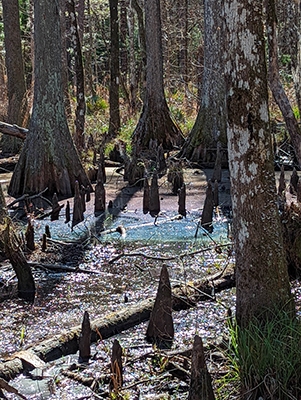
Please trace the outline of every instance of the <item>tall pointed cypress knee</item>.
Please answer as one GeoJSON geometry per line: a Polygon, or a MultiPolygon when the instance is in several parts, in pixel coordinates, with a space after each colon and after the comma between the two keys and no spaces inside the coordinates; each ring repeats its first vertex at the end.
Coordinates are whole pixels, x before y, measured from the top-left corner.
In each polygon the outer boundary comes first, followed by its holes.
{"type": "Polygon", "coordinates": [[[34,228],[30,220],[28,220],[28,223],[27,228],[25,233],[26,245],[27,249],[31,250],[29,251],[33,251],[35,250],[34,235],[34,228]]]}
{"type": "Polygon", "coordinates": [[[212,187],[210,182],[208,182],[208,186],[206,192],[206,196],[205,200],[202,214],[201,219],[201,226],[205,229],[210,233],[214,232],[213,231],[212,221],[213,217],[213,210],[214,206],[213,199],[213,194],[212,187]]]}
{"type": "Polygon", "coordinates": [[[211,377],[207,369],[204,352],[202,340],[198,335],[195,335],[192,353],[191,374],[191,379],[188,400],[215,400],[214,392],[212,388],[211,377]]]}
{"type": "Polygon", "coordinates": [[[184,183],[183,186],[179,189],[178,198],[178,213],[183,216],[186,217],[186,186],[184,183]]]}
{"type": "Polygon", "coordinates": [[[88,362],[90,357],[91,357],[90,347],[91,339],[91,327],[90,323],[89,314],[87,311],[85,311],[82,323],[82,327],[81,334],[79,340],[79,361],[82,362],[88,362]]]}
{"type": "Polygon", "coordinates": [[[111,372],[110,391],[113,391],[118,392],[121,387],[122,387],[123,383],[123,379],[122,360],[122,348],[119,343],[119,342],[116,338],[113,343],[111,361],[111,372]]]}
{"type": "Polygon", "coordinates": [[[150,318],[146,334],[146,338],[148,342],[155,344],[162,349],[171,347],[174,336],[174,328],[172,314],[172,306],[171,289],[168,271],[166,266],[164,264],[161,270],[159,285],[155,302],[150,318]]]}
{"type": "Polygon", "coordinates": [[[99,167],[97,177],[97,182],[95,188],[95,201],[94,210],[95,214],[100,213],[105,211],[105,193],[104,182],[105,178],[104,175],[104,171],[101,165],[99,165],[99,167]]]}
{"type": "Polygon", "coordinates": [[[59,215],[60,211],[64,206],[65,205],[59,205],[58,200],[57,194],[55,193],[54,192],[52,199],[52,208],[51,217],[51,221],[54,221],[59,219],[59,215]]]}
{"type": "Polygon", "coordinates": [[[65,213],[66,211],[65,219],[65,223],[71,222],[70,221],[70,203],[71,202],[67,201],[66,209],[65,213]]]}
{"type": "Polygon", "coordinates": [[[156,217],[160,212],[160,203],[159,194],[158,181],[158,177],[156,172],[154,172],[151,182],[150,191],[149,210],[150,214],[152,217],[156,217]]]}
{"type": "Polygon", "coordinates": [[[149,212],[150,196],[150,191],[149,182],[147,177],[145,177],[144,180],[144,184],[143,201],[143,213],[146,214],[149,212]]]}
{"type": "Polygon", "coordinates": [[[82,205],[82,199],[80,193],[79,184],[77,180],[75,183],[75,191],[73,209],[72,228],[76,225],[84,220],[83,210],[82,205]]]}

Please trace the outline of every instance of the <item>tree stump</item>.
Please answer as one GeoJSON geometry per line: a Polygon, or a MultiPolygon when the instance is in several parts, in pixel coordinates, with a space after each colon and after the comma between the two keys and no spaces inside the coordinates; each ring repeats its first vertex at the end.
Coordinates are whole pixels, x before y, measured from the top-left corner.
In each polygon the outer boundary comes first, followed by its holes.
{"type": "Polygon", "coordinates": [[[183,216],[186,217],[186,186],[184,183],[180,190],[179,188],[178,197],[178,213],[183,216]]]}
{"type": "Polygon", "coordinates": [[[82,206],[82,199],[80,193],[78,180],[75,183],[75,191],[73,209],[72,228],[84,220],[84,218],[82,206]]]}
{"type": "Polygon", "coordinates": [[[152,177],[150,189],[149,204],[149,210],[150,214],[152,217],[156,217],[160,212],[160,201],[159,194],[158,181],[158,177],[156,172],[155,171],[152,177]]]}
{"type": "Polygon", "coordinates": [[[143,201],[143,213],[146,214],[149,212],[150,198],[150,190],[148,178],[145,176],[144,180],[144,184],[143,201]]]}
{"type": "Polygon", "coordinates": [[[205,361],[205,357],[202,340],[198,335],[195,335],[192,353],[191,374],[191,379],[188,400],[215,400],[215,398],[212,387],[211,378],[206,365],[205,361]]]}
{"type": "Polygon", "coordinates": [[[47,236],[45,232],[42,237],[42,244],[41,248],[42,252],[45,252],[47,247],[47,236]]]}
{"type": "Polygon", "coordinates": [[[59,219],[59,215],[60,211],[64,206],[65,205],[59,205],[57,195],[55,192],[52,198],[52,208],[51,217],[51,221],[57,220],[59,219]]]}
{"type": "Polygon", "coordinates": [[[45,233],[48,238],[51,238],[51,234],[49,225],[45,225],[45,233]]]}
{"type": "Polygon", "coordinates": [[[66,209],[65,222],[66,223],[70,222],[71,218],[70,217],[70,203],[71,202],[67,201],[66,209]]]}
{"type": "Polygon", "coordinates": [[[210,233],[214,232],[213,231],[212,221],[213,217],[213,211],[214,207],[213,196],[212,187],[210,182],[208,182],[208,186],[206,192],[206,196],[205,200],[202,214],[201,219],[201,226],[205,229],[210,233]]]}
{"type": "Polygon", "coordinates": [[[116,394],[119,391],[123,384],[123,380],[122,359],[122,348],[119,343],[119,342],[116,338],[113,343],[111,361],[111,374],[110,387],[110,391],[114,391],[116,394]]]}
{"type": "Polygon", "coordinates": [[[32,302],[34,301],[36,289],[31,269],[22,251],[14,234],[11,229],[11,222],[7,212],[5,200],[2,189],[0,184],[0,250],[4,252],[6,256],[10,261],[18,279],[18,296],[24,300],[32,302]]]}
{"type": "Polygon", "coordinates": [[[90,324],[89,313],[85,310],[83,319],[82,324],[81,334],[79,340],[79,362],[88,362],[91,356],[90,348],[91,338],[91,326],[90,324]]]}
{"type": "Polygon", "coordinates": [[[155,302],[151,315],[146,334],[146,338],[148,342],[156,344],[158,348],[163,349],[170,348],[174,337],[174,328],[172,314],[172,308],[171,289],[167,267],[163,265],[160,276],[159,285],[156,297],[155,302]]]}
{"type": "Polygon", "coordinates": [[[26,245],[27,249],[31,251],[33,251],[35,250],[34,235],[34,228],[30,220],[28,220],[28,223],[27,228],[25,233],[26,245]]]}

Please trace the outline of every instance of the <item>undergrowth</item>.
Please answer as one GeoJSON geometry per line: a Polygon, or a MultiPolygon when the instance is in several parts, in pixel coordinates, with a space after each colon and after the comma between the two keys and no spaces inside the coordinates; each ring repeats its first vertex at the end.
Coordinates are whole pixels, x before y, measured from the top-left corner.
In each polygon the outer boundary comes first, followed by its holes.
{"type": "Polygon", "coordinates": [[[290,399],[295,400],[300,399],[301,389],[301,321],[281,310],[275,310],[270,320],[253,319],[246,328],[241,329],[235,324],[229,324],[229,341],[226,347],[226,356],[228,360],[228,371],[218,382],[219,399],[233,398],[237,397],[229,397],[230,387],[236,393],[240,391],[240,398],[257,400],[261,397],[266,400],[286,400],[290,399]]]}

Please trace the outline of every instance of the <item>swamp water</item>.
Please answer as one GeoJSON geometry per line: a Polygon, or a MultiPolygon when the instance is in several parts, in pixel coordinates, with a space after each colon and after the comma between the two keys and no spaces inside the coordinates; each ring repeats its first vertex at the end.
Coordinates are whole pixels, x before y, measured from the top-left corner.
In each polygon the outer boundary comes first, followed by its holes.
{"type": "MultiPolygon", "coordinates": [[[[2,360],[10,355],[81,324],[84,312],[89,311],[91,325],[96,318],[132,305],[156,294],[161,267],[163,262],[167,265],[172,286],[182,283],[187,283],[222,270],[233,261],[226,246],[216,251],[217,245],[228,243],[227,222],[217,214],[215,221],[213,235],[208,235],[199,225],[200,211],[188,200],[188,218],[176,219],[176,214],[169,205],[169,197],[163,194],[165,210],[156,221],[148,215],[144,215],[126,199],[128,207],[117,215],[108,213],[102,218],[95,219],[91,210],[87,210],[85,222],[78,225],[71,231],[71,226],[61,221],[35,221],[36,243],[40,242],[46,223],[50,226],[52,238],[59,241],[75,241],[86,236],[92,238],[93,245],[89,245],[76,261],[79,268],[97,273],[54,272],[41,268],[33,268],[37,291],[33,306],[16,299],[8,300],[0,304],[1,315],[0,324],[0,356],[2,360]],[[127,235],[120,235],[115,229],[122,224],[127,235]],[[127,255],[116,257],[122,253],[140,253],[135,256],[127,255]]],[[[86,377],[93,377],[97,380],[104,375],[109,375],[110,354],[113,340],[118,339],[124,351],[124,386],[129,388],[126,393],[128,399],[149,399],[161,393],[161,398],[179,399],[187,397],[188,384],[176,379],[166,379],[167,372],[161,374],[160,365],[154,366],[148,355],[154,350],[144,339],[147,323],[143,323],[106,340],[100,340],[91,347],[93,357],[88,365],[78,368],[78,354],[68,356],[46,364],[44,368],[31,371],[30,377],[22,375],[9,382],[28,399],[80,399],[106,398],[109,384],[104,381],[95,393],[89,388],[63,375],[62,371],[75,364],[78,371],[83,370],[86,377]]],[[[193,308],[173,313],[175,335],[172,350],[190,348],[195,334],[199,334],[205,342],[217,342],[224,332],[227,308],[235,306],[234,290],[228,290],[215,296],[215,301],[211,300],[200,302],[193,308]]],[[[0,273],[2,283],[14,279],[10,266],[2,266],[0,273]]],[[[73,265],[77,254],[65,260],[66,265],[73,265]]],[[[15,394],[6,393],[8,399],[18,398],[15,394]]],[[[43,262],[48,263],[47,249],[43,262]]],[[[55,249],[56,243],[50,246],[55,249]]]]}

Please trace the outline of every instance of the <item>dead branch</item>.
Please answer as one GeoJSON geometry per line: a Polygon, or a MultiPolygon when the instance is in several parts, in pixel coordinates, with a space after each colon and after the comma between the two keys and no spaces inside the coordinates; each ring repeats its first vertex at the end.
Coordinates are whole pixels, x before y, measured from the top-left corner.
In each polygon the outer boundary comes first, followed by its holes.
{"type": "Polygon", "coordinates": [[[85,269],[77,267],[73,267],[67,266],[63,264],[48,264],[36,262],[28,262],[28,264],[32,267],[33,267],[50,270],[52,271],[63,272],[74,272],[78,273],[95,274],[102,274],[102,272],[85,269]]]}
{"type": "Polygon", "coordinates": [[[23,128],[18,126],[18,125],[13,124],[13,125],[0,121],[0,132],[4,134],[8,134],[8,135],[12,136],[25,140],[26,136],[28,132],[28,129],[23,128]]]}
{"type": "MultiPolygon", "coordinates": [[[[124,252],[116,256],[110,260],[109,259],[109,264],[111,264],[117,261],[123,257],[142,257],[146,259],[149,259],[159,261],[169,261],[177,259],[181,259],[185,257],[189,257],[208,251],[214,251],[212,250],[218,251],[220,248],[232,246],[232,243],[226,243],[228,244],[219,245],[212,247],[208,247],[190,252],[181,253],[177,255],[173,256],[154,256],[139,252],[129,252],[131,253],[124,252]]],[[[116,228],[114,231],[116,232],[116,228]]]]}

